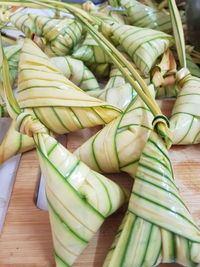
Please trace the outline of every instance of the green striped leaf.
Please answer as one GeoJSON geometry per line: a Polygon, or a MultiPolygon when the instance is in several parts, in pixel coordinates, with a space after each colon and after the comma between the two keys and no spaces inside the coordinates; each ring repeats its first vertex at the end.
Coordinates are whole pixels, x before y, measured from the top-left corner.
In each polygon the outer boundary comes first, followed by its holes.
{"type": "Polygon", "coordinates": [[[196,266],[200,261],[200,230],[196,224],[181,197],[178,189],[174,181],[173,173],[165,143],[153,130],[143,150],[135,177],[135,181],[130,199],[127,213],[120,228],[120,233],[116,235],[114,243],[110,250],[103,266],[105,267],[132,266],[155,266],[161,263],[170,263],[175,262],[185,266],[196,266]]]}
{"type": "Polygon", "coordinates": [[[135,173],[140,156],[146,142],[148,138],[152,125],[153,115],[138,96],[135,97],[131,104],[125,109],[123,114],[104,127],[104,128],[91,138],[75,151],[76,155],[89,166],[93,169],[101,172],[105,172],[110,173],[115,172],[124,171],[128,173],[135,173]]]}
{"type": "Polygon", "coordinates": [[[20,11],[14,12],[16,13],[11,13],[8,17],[9,21],[14,25],[20,30],[25,33],[26,36],[30,38],[32,35],[34,33],[46,39],[45,48],[45,52],[50,56],[64,56],[70,53],[71,49],[78,43],[81,37],[82,31],[82,27],[80,23],[73,19],[66,18],[62,19],[55,19],[47,17],[30,14],[26,14],[20,11]]]}
{"type": "Polygon", "coordinates": [[[20,133],[15,130],[15,120],[13,120],[3,140],[0,145],[0,164],[4,163],[7,160],[13,156],[30,150],[34,148],[35,147],[33,139],[25,135],[20,134],[20,133]]]}
{"type": "Polygon", "coordinates": [[[170,120],[170,127],[173,134],[173,144],[196,144],[200,142],[200,112],[199,108],[200,98],[200,79],[193,76],[189,76],[185,82],[179,93],[176,101],[172,111],[172,116],[170,120]]]}
{"type": "Polygon", "coordinates": [[[157,7],[153,8],[139,2],[139,1],[134,0],[128,1],[130,0],[121,0],[120,3],[123,8],[125,8],[126,13],[130,22],[133,26],[148,28],[149,28],[169,33],[172,31],[172,27],[170,17],[170,15],[156,8],[157,7]]]}
{"type": "Polygon", "coordinates": [[[49,209],[52,236],[57,261],[64,265],[71,266],[88,244],[91,239],[107,217],[114,212],[123,204],[126,199],[126,194],[118,185],[100,174],[92,170],[78,159],[52,137],[45,133],[45,128],[37,119],[26,113],[21,113],[17,120],[17,129],[22,133],[32,135],[36,144],[41,168],[45,181],[45,186],[49,209]]]}
{"type": "Polygon", "coordinates": [[[116,24],[112,26],[112,38],[116,43],[121,45],[126,53],[128,53],[131,58],[139,70],[140,70],[144,77],[149,77],[150,71],[155,64],[157,59],[168,49],[171,44],[172,37],[169,35],[162,32],[150,29],[142,28],[126,25],[121,26],[116,24]]]}
{"type": "Polygon", "coordinates": [[[17,95],[19,104],[21,107],[26,109],[29,113],[33,114],[38,118],[51,130],[60,134],[84,128],[107,123],[117,117],[121,112],[120,110],[96,98],[89,96],[60,73],[56,67],[50,62],[48,57],[29,39],[25,39],[24,44],[20,58],[19,68],[18,91],[17,95]]]}

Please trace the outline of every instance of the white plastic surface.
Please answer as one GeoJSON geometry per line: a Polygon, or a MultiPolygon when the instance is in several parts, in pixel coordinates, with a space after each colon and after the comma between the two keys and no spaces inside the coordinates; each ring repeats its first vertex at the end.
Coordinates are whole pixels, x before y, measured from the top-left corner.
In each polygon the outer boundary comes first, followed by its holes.
{"type": "MultiPolygon", "coordinates": [[[[14,157],[5,162],[4,164],[0,165],[0,232],[1,232],[4,222],[7,209],[12,191],[13,186],[15,179],[16,173],[19,163],[21,155],[18,155],[14,157]]],[[[11,120],[8,118],[0,118],[0,144],[10,124],[11,120]]]]}

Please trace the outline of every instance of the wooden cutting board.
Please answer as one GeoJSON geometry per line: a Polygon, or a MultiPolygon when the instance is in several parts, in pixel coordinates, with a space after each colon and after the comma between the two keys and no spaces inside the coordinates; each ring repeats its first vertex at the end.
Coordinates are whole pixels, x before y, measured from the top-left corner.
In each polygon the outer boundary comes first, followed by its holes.
{"type": "MultiPolygon", "coordinates": [[[[23,155],[20,164],[18,171],[3,230],[0,239],[0,267],[12,266],[13,267],[32,267],[36,266],[41,267],[43,266],[48,267],[55,266],[53,255],[52,243],[48,216],[48,212],[39,209],[35,206],[40,174],[39,165],[36,152],[32,151],[23,155]]],[[[193,146],[180,146],[172,147],[170,154],[177,183],[180,189],[182,196],[192,213],[198,224],[200,225],[200,144],[193,146]]],[[[123,217],[126,207],[124,207],[108,218],[90,243],[86,250],[82,254],[74,265],[74,267],[98,267],[102,266],[104,260],[107,252],[112,242],[115,233],[123,217]]],[[[67,140],[67,147],[72,151],[81,144],[98,129],[88,129],[69,134],[67,140]]],[[[131,191],[133,180],[124,174],[106,175],[131,191]]],[[[172,105],[172,101],[162,101],[160,103],[165,114],[169,114],[172,105]]],[[[163,264],[162,266],[174,267],[179,265],[173,264],[163,264]]]]}

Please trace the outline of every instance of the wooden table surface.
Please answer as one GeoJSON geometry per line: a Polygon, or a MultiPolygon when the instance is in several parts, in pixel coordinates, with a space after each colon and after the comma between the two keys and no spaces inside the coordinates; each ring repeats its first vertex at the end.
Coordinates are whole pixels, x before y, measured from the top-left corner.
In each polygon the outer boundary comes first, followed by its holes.
{"type": "MultiPolygon", "coordinates": [[[[3,230],[0,237],[0,267],[12,266],[13,267],[31,267],[36,266],[41,267],[43,266],[48,267],[55,266],[53,255],[51,236],[48,216],[48,212],[41,210],[36,207],[36,200],[39,182],[40,172],[36,151],[32,151],[24,154],[21,160],[18,171],[3,230]]],[[[180,146],[172,147],[170,154],[177,183],[180,189],[182,196],[192,213],[198,224],[200,225],[200,144],[193,146],[180,146]]],[[[101,267],[107,252],[112,242],[115,233],[123,217],[126,207],[124,207],[108,218],[85,250],[73,266],[76,267],[101,267]]],[[[92,134],[94,133],[96,129],[87,129],[78,132],[69,134],[67,138],[67,147],[72,151],[77,147],[92,134]]],[[[125,174],[106,175],[131,191],[133,180],[125,174]]],[[[171,106],[171,102],[165,101],[163,109],[167,114],[171,106]]],[[[162,266],[174,267],[179,265],[173,264],[163,264],[162,266]]]]}

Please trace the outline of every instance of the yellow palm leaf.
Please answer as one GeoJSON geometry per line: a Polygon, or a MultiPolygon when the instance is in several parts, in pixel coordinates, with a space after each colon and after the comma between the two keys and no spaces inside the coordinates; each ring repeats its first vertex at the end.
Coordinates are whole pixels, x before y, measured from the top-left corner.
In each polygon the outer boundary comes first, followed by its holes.
{"type": "Polygon", "coordinates": [[[86,94],[71,82],[65,78],[49,60],[47,56],[30,40],[26,39],[21,53],[19,67],[18,90],[17,97],[20,107],[25,109],[33,113],[51,130],[60,134],[72,131],[75,131],[82,128],[108,123],[119,115],[121,111],[106,103],[98,99],[92,97],[86,94]]]}
{"type": "Polygon", "coordinates": [[[124,171],[128,173],[135,173],[141,154],[149,135],[152,128],[152,124],[153,116],[152,114],[140,98],[136,96],[130,105],[125,109],[123,114],[104,127],[104,128],[91,138],[75,151],[75,155],[76,155],[89,166],[93,169],[97,171],[110,173],[115,172],[124,171]]]}
{"type": "Polygon", "coordinates": [[[137,67],[142,73],[143,77],[149,77],[150,71],[155,64],[157,59],[169,48],[171,44],[172,38],[171,36],[162,32],[150,29],[137,27],[126,25],[113,24],[110,28],[111,34],[110,32],[109,37],[113,39],[116,44],[120,44],[126,53],[130,56],[137,67]]]}
{"type": "Polygon", "coordinates": [[[45,52],[50,56],[60,56],[69,54],[72,48],[77,44],[81,37],[82,31],[82,27],[80,23],[73,19],[69,18],[59,19],[55,19],[43,16],[39,16],[31,14],[26,14],[20,11],[13,13],[8,13],[8,20],[20,30],[25,33],[26,37],[31,37],[33,33],[35,33],[40,36],[44,38],[46,43],[45,48],[45,52]]]}
{"type": "Polygon", "coordinates": [[[15,130],[15,121],[13,120],[1,144],[0,145],[0,164],[4,163],[7,160],[13,156],[30,150],[34,148],[35,147],[33,139],[25,135],[20,134],[20,133],[15,130]]]}
{"type": "Polygon", "coordinates": [[[171,164],[165,144],[161,139],[153,130],[143,150],[138,166],[130,199],[127,213],[120,227],[115,240],[104,263],[103,267],[134,266],[155,266],[161,263],[169,263],[176,262],[184,266],[196,266],[200,261],[200,230],[196,224],[181,197],[178,189],[174,181],[173,173],[171,164]]]}
{"type": "Polygon", "coordinates": [[[45,128],[38,120],[27,113],[23,113],[18,116],[17,123],[18,130],[31,136],[33,136],[40,161],[40,165],[44,176],[46,193],[47,197],[55,257],[55,260],[58,266],[71,266],[87,245],[107,217],[114,212],[123,204],[126,199],[126,194],[118,185],[105,177],[93,171],[78,159],[52,137],[48,135],[45,128]]]}
{"type": "Polygon", "coordinates": [[[183,69],[179,74],[181,75],[182,79],[181,89],[180,90],[176,101],[172,111],[172,116],[170,120],[171,129],[173,133],[173,144],[182,144],[184,145],[189,144],[196,144],[200,142],[200,113],[199,109],[200,97],[200,78],[194,77],[189,74],[183,77],[182,77],[181,73],[185,74],[183,69]]]}

